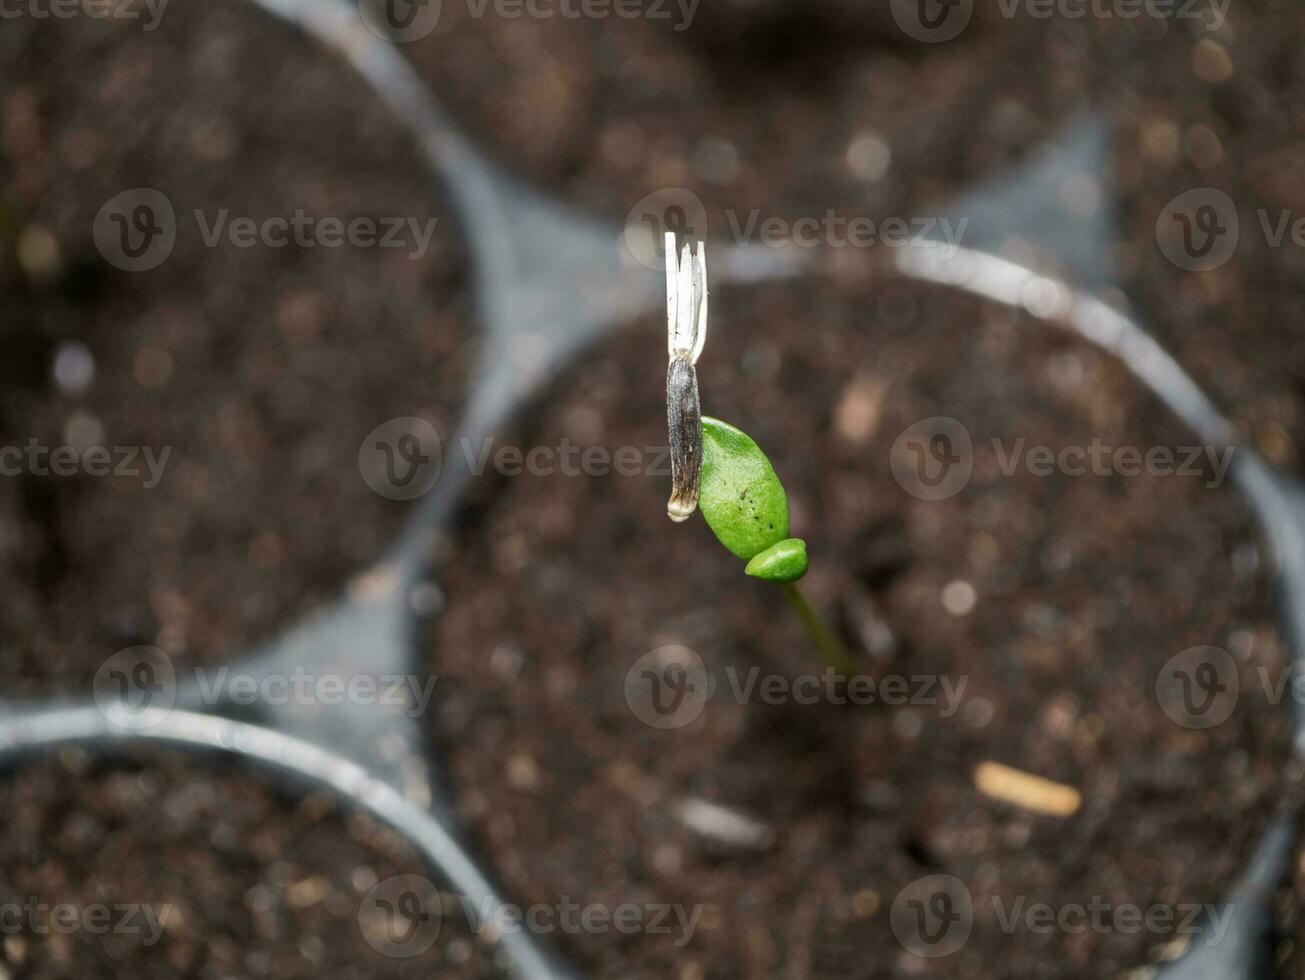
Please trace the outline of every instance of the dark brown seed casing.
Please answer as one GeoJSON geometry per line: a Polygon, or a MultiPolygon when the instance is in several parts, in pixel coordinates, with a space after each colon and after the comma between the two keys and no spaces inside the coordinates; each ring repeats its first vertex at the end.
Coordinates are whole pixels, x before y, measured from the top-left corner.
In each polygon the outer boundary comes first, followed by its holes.
{"type": "Polygon", "coordinates": [[[702,448],[702,426],[698,386],[695,368],[686,357],[677,356],[670,361],[667,377],[667,413],[672,474],[672,490],[667,506],[668,517],[677,522],[686,520],[697,507],[699,488],[702,448]]]}

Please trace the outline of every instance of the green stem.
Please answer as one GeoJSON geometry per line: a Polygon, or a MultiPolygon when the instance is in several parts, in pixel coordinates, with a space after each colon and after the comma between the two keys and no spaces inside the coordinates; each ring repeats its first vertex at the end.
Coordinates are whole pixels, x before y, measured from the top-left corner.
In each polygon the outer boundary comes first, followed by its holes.
{"type": "Polygon", "coordinates": [[[795,582],[783,582],[778,584],[789,604],[804,626],[826,664],[843,677],[847,677],[855,673],[855,665],[847,650],[837,636],[811,606],[798,588],[795,582]]]}

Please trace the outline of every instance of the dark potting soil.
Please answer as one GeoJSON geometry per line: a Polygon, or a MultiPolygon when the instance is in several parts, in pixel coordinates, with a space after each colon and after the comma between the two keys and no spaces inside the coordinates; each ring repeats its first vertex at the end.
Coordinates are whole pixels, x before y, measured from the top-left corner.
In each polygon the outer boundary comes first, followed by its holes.
{"type": "MultiPolygon", "coordinates": [[[[0,153],[4,354],[0,362],[0,446],[110,450],[91,465],[140,475],[46,475],[51,457],[8,457],[0,488],[0,696],[67,690],[89,693],[94,668],[121,647],[156,645],[181,664],[232,655],[342,591],[349,576],[380,556],[412,507],[373,493],[360,472],[359,450],[371,429],[397,416],[421,416],[446,432],[458,410],[468,371],[470,319],[456,229],[410,141],[347,67],[251,5],[175,0],[152,33],[122,19],[9,19],[0,38],[3,142],[0,153]],[[165,195],[175,215],[175,249],[156,269],[124,271],[97,244],[92,231],[101,208],[118,194],[144,185],[165,195]],[[374,233],[402,246],[369,247],[365,225],[351,245],[326,220],[374,220],[374,233]],[[251,246],[245,220],[300,220],[300,231],[276,224],[251,246]]],[[[141,198],[131,198],[124,212],[134,248],[141,198]]],[[[167,221],[162,206],[143,217],[167,221]]]]}
{"type": "Polygon", "coordinates": [[[709,230],[690,213],[682,231],[700,237],[749,227],[751,218],[839,215],[869,217],[930,215],[954,191],[1019,159],[1110,85],[1109,56],[1131,44],[1132,26],[1122,21],[1004,18],[993,4],[977,3],[964,31],[947,43],[924,43],[905,33],[888,5],[828,0],[765,0],[755,3],[705,0],[687,12],[675,3],[646,3],[641,17],[562,17],[562,3],[535,4],[556,16],[497,16],[497,4],[444,3],[434,24],[415,24],[403,49],[470,133],[514,169],[586,208],[622,217],[651,192],[678,187],[700,197],[707,211],[709,230]]]}
{"type": "Polygon", "coordinates": [[[1115,176],[1122,220],[1116,265],[1120,280],[1145,322],[1216,397],[1226,404],[1262,452],[1277,463],[1298,469],[1305,440],[1305,291],[1305,241],[1296,227],[1305,210],[1299,175],[1305,166],[1300,113],[1305,74],[1295,41],[1305,29],[1305,11],[1296,3],[1265,1],[1228,7],[1226,27],[1212,33],[1197,22],[1175,21],[1169,44],[1155,46],[1150,57],[1135,67],[1135,95],[1121,104],[1115,176]],[[1183,242],[1183,221],[1191,222],[1183,242]]]}
{"type": "Polygon", "coordinates": [[[0,839],[0,887],[7,912],[0,954],[3,975],[48,980],[70,977],[193,978],[249,977],[308,978],[452,977],[482,980],[503,975],[494,965],[494,953],[469,934],[457,916],[440,919],[438,937],[419,955],[396,957],[387,953],[425,943],[433,926],[395,921],[394,935],[415,944],[390,946],[376,899],[390,897],[390,878],[401,875],[425,876],[423,865],[403,840],[367,816],[342,809],[331,796],[319,793],[292,799],[271,790],[261,779],[230,766],[203,765],[175,754],[156,753],[110,762],[69,750],[49,760],[26,765],[0,784],[0,803],[7,817],[0,839]]]}
{"type": "MultiPolygon", "coordinates": [[[[591,977],[1107,977],[1177,954],[1189,939],[1181,927],[1190,904],[1218,900],[1248,855],[1278,794],[1289,740],[1285,713],[1265,691],[1284,661],[1264,555],[1247,510],[1210,464],[1178,468],[1195,442],[1111,357],[1012,312],[960,294],[861,275],[713,292],[709,342],[698,366],[704,411],[743,427],[769,455],[792,500],[792,534],[807,539],[813,564],[801,588],[854,642],[876,696],[846,705],[807,682],[823,665],[772,585],[747,578],[698,517],[674,526],[663,516],[669,481],[655,447],[665,446],[664,325],[648,318],[592,354],[529,413],[535,472],[472,486],[486,513],[453,542],[442,578],[448,605],[431,638],[432,667],[440,675],[436,720],[462,811],[483,854],[523,903],[636,904],[646,927],[664,904],[699,916],[694,928],[602,929],[560,939],[591,977]],[[942,415],[964,428],[973,446],[969,481],[940,501],[911,474],[916,452],[965,457],[959,429],[948,428],[949,445],[910,425],[942,415]],[[953,876],[949,910],[974,916],[969,939],[943,958],[912,927],[917,908],[932,908],[934,875],[953,876]],[[1041,475],[1047,454],[1094,448],[1108,470],[1117,450],[1174,450],[1174,472],[1139,472],[1126,452],[1109,475],[1041,475]],[[1060,783],[1034,786],[1018,807],[995,797],[1003,773],[992,762],[1060,783]],[[1050,931],[1030,908],[1089,909],[1105,927],[1050,931]],[[1200,679],[1201,657],[1220,670],[1215,699],[1182,710],[1182,680],[1200,679]],[[1128,909],[1172,909],[1173,923],[1139,931],[1126,925],[1128,909]],[[693,672],[698,657],[713,687],[693,672]]],[[[946,921],[927,920],[930,935],[952,942],[946,921]]]]}
{"type": "MultiPolygon", "coordinates": [[[[1277,925],[1280,931],[1280,940],[1276,964],[1277,976],[1288,977],[1300,976],[1305,970],[1305,852],[1301,848],[1301,838],[1297,836],[1297,848],[1278,896],[1276,911],[1278,915],[1277,925]]],[[[1299,824],[1297,828],[1298,836],[1301,829],[1299,824]]]]}
{"type": "MultiPolygon", "coordinates": [[[[1292,0],[1127,9],[1126,5],[977,3],[964,31],[942,44],[916,41],[901,26],[913,4],[856,4],[843,0],[703,0],[689,15],[677,4],[646,4],[638,19],[563,17],[561,2],[534,5],[556,16],[498,16],[495,3],[444,3],[428,33],[402,46],[465,127],[508,164],[575,202],[639,223],[644,212],[679,223],[665,208],[692,199],[669,191],[648,205],[645,194],[682,187],[704,202],[708,228],[680,223],[680,232],[758,239],[767,217],[930,216],[982,177],[1002,173],[1055,136],[1084,108],[1100,114],[1112,126],[1113,163],[1090,190],[1120,220],[1112,271],[1140,316],[1244,425],[1257,446],[1274,461],[1296,467],[1300,461],[1305,390],[1305,246],[1296,225],[1305,214],[1298,175],[1304,165],[1299,108],[1305,79],[1296,41],[1305,29],[1305,11],[1292,0]],[[1157,245],[1157,224],[1178,195],[1202,187],[1228,193],[1241,225],[1235,253],[1214,272],[1192,272],[1171,262],[1157,245]]],[[[962,17],[969,4],[948,5],[962,17]]]]}

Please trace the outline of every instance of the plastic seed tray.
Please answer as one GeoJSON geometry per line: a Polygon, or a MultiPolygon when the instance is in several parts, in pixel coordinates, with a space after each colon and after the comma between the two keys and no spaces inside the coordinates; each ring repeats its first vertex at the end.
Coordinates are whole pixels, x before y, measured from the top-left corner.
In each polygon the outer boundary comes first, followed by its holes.
{"type": "MultiPolygon", "coordinates": [[[[477,441],[492,434],[575,353],[619,324],[664,303],[662,274],[632,259],[622,227],[586,216],[529,188],[488,161],[459,131],[404,60],[402,49],[368,31],[354,6],[340,0],[256,0],[257,4],[313,36],[331,56],[344,59],[373,86],[378,100],[418,138],[434,181],[445,188],[460,215],[472,261],[482,357],[455,440],[477,441]]],[[[510,900],[470,855],[442,779],[443,769],[418,718],[346,702],[327,711],[297,706],[206,706],[199,690],[182,685],[171,704],[150,706],[126,722],[89,697],[84,702],[0,703],[0,755],[8,764],[73,743],[111,750],[139,741],[239,756],[295,783],[328,788],[396,829],[420,850],[437,880],[476,903],[510,900]]],[[[1136,322],[1095,296],[1106,284],[1104,252],[1111,230],[1102,215],[1096,227],[1065,228],[1051,217],[1054,191],[1072,173],[1102,175],[1111,133],[1107,123],[1090,115],[1065,122],[1054,152],[1036,156],[1018,172],[990,182],[954,203],[980,235],[950,258],[926,248],[895,249],[896,270],[907,277],[968,291],[1030,313],[1050,329],[1069,330],[1116,356],[1207,446],[1227,447],[1235,429],[1176,361],[1136,322]],[[1059,257],[1063,279],[1019,265],[985,250],[1012,232],[1059,257]]],[[[278,641],[246,654],[240,669],[253,674],[284,674],[301,665],[349,674],[413,673],[420,662],[411,592],[428,578],[431,541],[447,524],[471,474],[459,454],[449,453],[438,483],[414,507],[407,529],[336,604],[286,629],[278,641]]],[[[1159,971],[1168,980],[1272,977],[1272,897],[1293,859],[1298,811],[1286,802],[1232,895],[1230,927],[1220,944],[1203,945],[1159,971]]],[[[1305,650],[1305,497],[1301,486],[1266,463],[1251,447],[1237,444],[1232,475],[1272,544],[1282,598],[1281,614],[1294,662],[1305,650]]],[[[803,275],[810,251],[738,247],[711,241],[711,280],[740,283],[803,275]]],[[[580,976],[524,930],[501,936],[501,951],[517,975],[531,979],[580,976]]],[[[1305,727],[1295,718],[1297,747],[1305,743],[1305,727]]]]}

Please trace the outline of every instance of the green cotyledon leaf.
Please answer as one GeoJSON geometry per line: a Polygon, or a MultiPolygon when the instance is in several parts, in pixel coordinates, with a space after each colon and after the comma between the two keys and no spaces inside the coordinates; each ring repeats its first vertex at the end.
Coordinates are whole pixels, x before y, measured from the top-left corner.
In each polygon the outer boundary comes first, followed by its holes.
{"type": "Polygon", "coordinates": [[[698,505],[706,521],[723,545],[737,557],[748,560],[789,537],[789,511],[786,493],[768,459],[753,440],[740,430],[717,419],[703,415],[703,445],[698,505]]]}
{"type": "Polygon", "coordinates": [[[793,582],[803,577],[807,572],[809,565],[805,541],[798,538],[788,538],[762,551],[749,560],[745,568],[747,575],[774,582],[793,582]]]}

